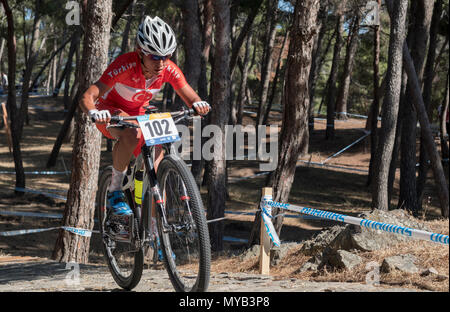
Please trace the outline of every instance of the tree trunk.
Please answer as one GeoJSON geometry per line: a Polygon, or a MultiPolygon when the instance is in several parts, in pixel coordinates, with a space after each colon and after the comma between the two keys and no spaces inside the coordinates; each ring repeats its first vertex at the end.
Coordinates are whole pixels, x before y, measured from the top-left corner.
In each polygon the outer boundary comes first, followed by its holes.
{"type": "MultiPolygon", "coordinates": [[[[431,108],[432,86],[432,82],[435,76],[435,72],[433,71],[436,55],[439,26],[440,19],[442,12],[442,0],[438,0],[435,4],[433,10],[430,28],[430,35],[428,52],[424,72],[423,98],[425,107],[430,121],[432,120],[431,108]]],[[[419,167],[419,172],[417,180],[417,194],[419,210],[423,209],[422,208],[423,195],[429,167],[428,163],[428,159],[421,136],[419,167]]]]}
{"type": "MultiPolygon", "coordinates": [[[[213,12],[212,0],[205,0],[203,10],[204,21],[203,26],[201,30],[202,40],[202,49],[200,57],[201,61],[200,74],[198,80],[198,93],[201,99],[210,102],[208,92],[207,65],[209,61],[209,56],[212,43],[213,15],[214,11],[213,12]]],[[[191,171],[198,186],[200,187],[202,182],[202,173],[204,166],[205,162],[202,157],[198,160],[192,160],[192,164],[191,171]]],[[[209,116],[208,116],[202,120],[201,127],[201,131],[205,127],[209,120],[209,116]]],[[[201,144],[200,148],[202,148],[205,140],[202,136],[201,140],[201,144]]]]}
{"type": "MultiPolygon", "coordinates": [[[[436,148],[431,130],[430,125],[423,101],[421,90],[414,64],[407,46],[406,42],[403,43],[403,65],[408,77],[408,82],[412,84],[411,93],[412,97],[411,99],[418,114],[424,140],[424,144],[428,155],[430,158],[431,166],[436,184],[441,207],[441,212],[443,217],[448,218],[449,206],[449,196],[448,187],[442,165],[441,160],[436,148]]],[[[387,0],[388,9],[392,7],[392,0],[387,0]]]]}
{"type": "Polygon", "coordinates": [[[136,0],[133,0],[129,7],[128,8],[128,14],[129,14],[123,35],[123,37],[121,45],[121,53],[123,54],[128,52],[130,47],[130,41],[129,36],[133,19],[134,17],[133,13],[136,2],[136,0]]]}
{"type": "Polygon", "coordinates": [[[359,10],[355,14],[353,23],[354,23],[350,33],[349,34],[350,38],[349,38],[346,50],[346,54],[343,71],[340,84],[339,89],[336,105],[337,119],[347,119],[347,105],[349,93],[350,83],[353,67],[355,54],[358,46],[358,40],[359,26],[361,18],[359,10]]]}
{"type": "Polygon", "coordinates": [[[375,157],[374,167],[378,169],[374,173],[374,179],[372,195],[372,209],[388,210],[389,205],[388,200],[388,178],[395,138],[395,134],[398,114],[402,74],[402,58],[403,50],[402,48],[405,37],[406,26],[405,25],[408,4],[408,0],[395,1],[395,5],[392,11],[391,18],[388,60],[388,66],[386,76],[386,85],[385,94],[382,107],[382,121],[379,133],[379,140],[375,157]]]}
{"type": "MultiPolygon", "coordinates": [[[[295,7],[293,24],[290,33],[290,41],[287,65],[286,82],[284,91],[283,106],[283,119],[279,144],[279,155],[277,167],[273,174],[273,182],[274,200],[278,202],[287,202],[295,174],[297,161],[300,154],[307,150],[309,141],[308,122],[309,95],[308,84],[309,73],[311,64],[312,53],[314,37],[317,31],[316,19],[319,8],[319,0],[309,0],[307,1],[298,1],[295,7]]],[[[283,222],[283,217],[278,217],[275,222],[275,228],[278,234],[280,234],[283,222]]],[[[274,208],[273,215],[278,214],[278,210],[274,208]]]]}
{"type": "Polygon", "coordinates": [[[79,44],[80,40],[80,31],[77,27],[71,38],[71,43],[69,49],[69,55],[68,53],[66,64],[63,71],[61,76],[56,86],[55,90],[53,90],[53,97],[57,97],[58,95],[63,81],[65,81],[65,89],[68,90],[69,88],[70,81],[70,77],[72,72],[72,67],[73,57],[79,44]]]}
{"type": "Polygon", "coordinates": [[[336,30],[336,41],[334,49],[332,65],[329,80],[327,96],[326,95],[327,103],[327,117],[326,134],[325,138],[328,140],[333,140],[335,133],[334,129],[335,125],[335,113],[336,86],[338,71],[339,61],[342,44],[342,30],[344,22],[344,13],[342,12],[345,5],[345,1],[341,1],[338,5],[336,12],[337,17],[336,30]]]}
{"type": "Polygon", "coordinates": [[[447,159],[447,163],[448,165],[449,155],[448,133],[449,129],[447,127],[448,123],[448,119],[447,119],[449,112],[449,74],[447,74],[447,78],[446,82],[445,93],[444,99],[442,105],[441,114],[439,119],[440,127],[440,136],[442,159],[447,159]]]}
{"type": "Polygon", "coordinates": [[[263,119],[267,100],[268,92],[272,70],[272,65],[273,61],[272,56],[277,29],[276,30],[277,10],[277,1],[268,1],[266,17],[268,25],[266,29],[266,38],[265,43],[264,54],[262,62],[260,92],[260,99],[257,116],[257,123],[258,125],[262,124],[263,119]]]}
{"type": "MultiPolygon", "coordinates": [[[[0,0],[3,5],[7,21],[7,29],[8,63],[8,89],[7,106],[9,111],[11,122],[11,131],[13,150],[13,155],[16,174],[16,182],[15,186],[21,188],[25,188],[25,175],[23,165],[19,135],[20,119],[16,104],[16,92],[15,88],[16,72],[16,53],[17,49],[14,25],[13,14],[10,8],[7,0],[0,0]]],[[[24,194],[21,192],[15,191],[16,194],[24,194]]]]}
{"type": "Polygon", "coordinates": [[[238,55],[239,57],[239,52],[249,31],[253,24],[255,18],[258,13],[262,3],[263,3],[263,0],[256,0],[255,4],[247,18],[244,24],[238,37],[232,44],[232,52],[230,62],[230,72],[232,76],[237,63],[238,55]]]}
{"type": "MultiPolygon", "coordinates": [[[[380,31],[381,25],[374,25],[374,38],[373,61],[373,94],[374,98],[371,107],[371,112],[372,118],[368,124],[370,124],[370,146],[371,156],[369,164],[369,169],[367,182],[366,186],[370,186],[372,182],[373,172],[373,165],[376,152],[378,133],[378,117],[379,113],[380,99],[378,90],[379,86],[379,69],[380,47],[380,31]]],[[[381,10],[381,0],[378,0],[378,10],[381,10]]]]}
{"type": "Polygon", "coordinates": [[[33,80],[31,86],[33,86],[37,84],[38,80],[44,71],[47,67],[52,61],[55,56],[63,49],[64,49],[67,44],[71,41],[71,37],[68,37],[63,43],[56,51],[53,51],[53,52],[46,62],[42,67],[38,73],[33,80]]]}
{"type": "Polygon", "coordinates": [[[285,35],[282,43],[280,48],[280,52],[277,61],[277,67],[275,73],[274,79],[273,80],[271,92],[268,100],[268,104],[266,109],[262,123],[262,124],[266,124],[269,117],[270,111],[271,111],[276,92],[278,82],[281,70],[282,56],[287,46],[287,39],[289,35],[289,34],[288,30],[285,35]]]}
{"type": "MultiPolygon", "coordinates": [[[[400,189],[399,206],[401,206],[417,215],[419,210],[419,205],[417,195],[416,172],[416,165],[417,161],[416,157],[417,123],[417,112],[414,104],[407,100],[405,103],[406,107],[403,111],[403,123],[401,143],[401,159],[400,182],[400,189]]],[[[433,2],[425,0],[411,2],[410,17],[409,21],[410,25],[407,40],[411,53],[419,82],[421,84],[423,73],[424,63],[431,19],[433,8],[433,2]]],[[[406,90],[406,99],[411,99],[412,79],[408,79],[406,90]]]]}
{"type": "Polygon", "coordinates": [[[314,100],[316,81],[320,72],[321,67],[323,58],[327,54],[329,47],[331,44],[331,38],[329,41],[325,50],[324,54],[321,54],[321,49],[323,40],[327,30],[328,11],[328,2],[321,2],[320,9],[318,15],[318,22],[320,22],[320,29],[318,34],[315,38],[313,50],[311,67],[310,71],[309,80],[310,106],[309,113],[309,132],[314,131],[314,100]]]}
{"type": "Polygon", "coordinates": [[[184,41],[183,45],[185,53],[184,73],[188,82],[194,90],[198,89],[200,75],[201,73],[201,60],[202,50],[201,41],[197,38],[201,38],[200,23],[198,15],[199,8],[198,7],[198,0],[185,0],[182,7],[183,23],[184,41]]]}
{"type": "MultiPolygon", "coordinates": [[[[225,137],[225,127],[228,123],[230,112],[230,48],[231,44],[230,5],[230,0],[217,0],[213,2],[216,28],[215,33],[214,71],[214,79],[212,83],[214,91],[212,97],[211,123],[220,127],[222,133],[221,138],[214,137],[214,140],[220,140],[214,149],[213,158],[209,164],[209,168],[207,204],[207,219],[211,219],[220,218],[224,216],[226,198],[226,162],[225,154],[226,150],[225,137]]],[[[217,251],[223,250],[223,233],[224,227],[223,222],[213,222],[209,226],[212,250],[217,251]]]]}
{"type": "Polygon", "coordinates": [[[238,95],[236,101],[233,101],[233,104],[231,112],[232,125],[241,124],[242,122],[242,116],[243,108],[245,105],[245,101],[246,97],[245,92],[247,87],[248,71],[249,73],[251,43],[253,36],[252,30],[250,30],[247,37],[242,69],[241,75],[241,79],[238,91],[238,95]]]}
{"type": "Polygon", "coordinates": [[[441,160],[436,147],[425,107],[423,101],[420,86],[412,60],[406,42],[403,47],[403,65],[408,75],[408,81],[411,81],[412,87],[412,101],[418,114],[421,129],[421,133],[427,154],[430,158],[431,165],[436,185],[441,207],[441,212],[443,217],[448,218],[449,214],[449,192],[441,160]]]}
{"type": "Polygon", "coordinates": [[[32,34],[30,46],[31,46],[28,59],[25,60],[25,68],[23,80],[22,85],[22,90],[20,112],[20,126],[19,139],[22,139],[23,124],[26,119],[28,125],[28,105],[29,91],[30,87],[33,88],[33,86],[30,86],[30,81],[33,69],[37,61],[39,50],[38,42],[40,31],[41,17],[39,12],[41,0],[36,0],[35,5],[35,14],[32,34]]]}
{"type": "MultiPolygon", "coordinates": [[[[77,117],[75,139],[72,160],[72,170],[71,181],[62,223],[67,226],[92,230],[94,223],[94,215],[101,142],[101,134],[85,113],[80,113],[77,117]]],[[[83,54],[80,76],[80,90],[84,91],[100,77],[107,65],[108,59],[108,49],[112,16],[112,0],[100,0],[96,1],[89,1],[84,16],[84,26],[87,31],[85,35],[83,54]]],[[[89,246],[89,238],[73,234],[64,230],[60,230],[53,253],[52,258],[61,262],[73,262],[84,263],[88,262],[89,246]]]]}

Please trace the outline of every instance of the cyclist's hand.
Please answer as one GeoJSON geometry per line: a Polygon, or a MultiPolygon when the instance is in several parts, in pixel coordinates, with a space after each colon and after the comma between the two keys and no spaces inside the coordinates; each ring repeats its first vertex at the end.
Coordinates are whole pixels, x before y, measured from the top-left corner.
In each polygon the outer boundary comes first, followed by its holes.
{"type": "Polygon", "coordinates": [[[102,110],[100,111],[96,109],[91,109],[93,110],[89,110],[88,114],[91,119],[97,123],[109,123],[111,119],[111,115],[109,111],[107,110],[102,110]]]}
{"type": "Polygon", "coordinates": [[[200,115],[204,115],[208,114],[208,113],[211,109],[210,105],[205,101],[201,101],[193,103],[193,107],[198,114],[200,115]]]}

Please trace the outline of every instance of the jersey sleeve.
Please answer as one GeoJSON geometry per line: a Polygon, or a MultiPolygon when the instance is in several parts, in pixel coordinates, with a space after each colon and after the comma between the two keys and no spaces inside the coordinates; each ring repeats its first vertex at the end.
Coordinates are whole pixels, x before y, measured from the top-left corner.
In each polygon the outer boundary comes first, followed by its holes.
{"type": "Polygon", "coordinates": [[[129,52],[128,54],[124,54],[118,57],[109,65],[100,78],[99,81],[105,84],[110,87],[113,87],[116,82],[121,81],[125,79],[129,76],[130,69],[137,66],[136,62],[131,56],[129,52]]]}
{"type": "Polygon", "coordinates": [[[187,84],[187,82],[184,75],[180,69],[176,64],[171,61],[169,61],[165,73],[163,82],[169,82],[174,89],[175,90],[177,90],[183,87],[187,84]]]}

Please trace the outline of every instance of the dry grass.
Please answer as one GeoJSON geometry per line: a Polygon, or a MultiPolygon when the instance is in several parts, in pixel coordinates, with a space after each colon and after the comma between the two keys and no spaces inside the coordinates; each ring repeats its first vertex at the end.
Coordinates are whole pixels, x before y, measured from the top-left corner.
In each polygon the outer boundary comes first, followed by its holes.
{"type": "MultiPolygon", "coordinates": [[[[396,271],[389,273],[380,273],[380,287],[397,287],[444,292],[449,292],[449,246],[418,240],[410,240],[388,249],[371,252],[359,252],[358,255],[363,258],[363,262],[351,270],[331,270],[326,267],[319,272],[309,271],[299,273],[299,269],[312,257],[304,255],[300,251],[302,245],[293,248],[277,267],[272,266],[270,274],[276,279],[298,278],[297,279],[320,282],[338,282],[365,283],[369,272],[373,271],[373,266],[368,266],[372,261],[380,265],[386,257],[405,254],[410,254],[417,258],[416,265],[420,272],[413,274],[396,271]],[[433,267],[438,271],[439,275],[420,276],[421,271],[433,267]]],[[[213,262],[212,271],[217,272],[235,272],[258,273],[259,265],[259,259],[256,257],[243,261],[237,256],[231,258],[223,256],[213,262]]],[[[448,235],[449,229],[449,224],[447,220],[435,220],[423,222],[434,232],[448,235]]]]}

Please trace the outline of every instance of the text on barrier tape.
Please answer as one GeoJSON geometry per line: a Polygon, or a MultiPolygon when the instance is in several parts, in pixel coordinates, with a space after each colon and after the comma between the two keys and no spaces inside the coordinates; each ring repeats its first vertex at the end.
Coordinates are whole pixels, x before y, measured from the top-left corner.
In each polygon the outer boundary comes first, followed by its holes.
{"type": "Polygon", "coordinates": [[[271,201],[267,203],[270,206],[297,212],[318,217],[324,219],[333,220],[356,225],[395,234],[399,234],[420,239],[449,245],[449,236],[441,234],[424,231],[396,225],[386,223],[378,222],[360,218],[348,216],[327,211],[292,205],[291,204],[281,203],[271,201]]]}

